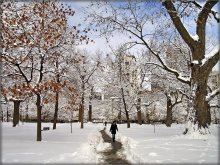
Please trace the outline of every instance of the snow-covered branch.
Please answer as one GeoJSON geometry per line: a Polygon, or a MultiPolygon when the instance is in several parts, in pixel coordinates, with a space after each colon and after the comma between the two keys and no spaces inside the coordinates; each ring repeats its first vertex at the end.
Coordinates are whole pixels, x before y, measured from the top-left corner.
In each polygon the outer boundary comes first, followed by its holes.
{"type": "Polygon", "coordinates": [[[220,56],[218,55],[220,55],[219,52],[220,48],[219,44],[217,44],[210,53],[206,54],[204,59],[202,61],[202,66],[207,66],[211,65],[213,68],[214,66],[218,61],[220,56]]]}
{"type": "Polygon", "coordinates": [[[208,102],[212,100],[216,95],[220,94],[220,88],[217,89],[213,91],[213,92],[208,94],[208,96],[206,96],[206,101],[208,101],[208,102]]]}
{"type": "Polygon", "coordinates": [[[192,50],[193,48],[196,44],[196,43],[192,37],[190,35],[184,26],[179,16],[178,17],[178,13],[172,1],[168,0],[167,0],[163,2],[164,5],[167,10],[167,11],[170,16],[170,17],[172,20],[176,28],[183,39],[192,50]]]}
{"type": "Polygon", "coordinates": [[[204,31],[206,24],[206,23],[208,16],[211,11],[212,7],[219,1],[207,0],[203,7],[202,8],[199,14],[198,15],[197,23],[196,32],[200,39],[200,43],[201,41],[204,42],[205,42],[205,29],[204,31]]]}

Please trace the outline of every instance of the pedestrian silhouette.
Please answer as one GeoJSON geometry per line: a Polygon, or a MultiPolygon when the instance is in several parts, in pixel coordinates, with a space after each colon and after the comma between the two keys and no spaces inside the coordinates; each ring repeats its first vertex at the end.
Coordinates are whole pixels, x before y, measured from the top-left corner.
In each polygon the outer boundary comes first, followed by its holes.
{"type": "Polygon", "coordinates": [[[112,135],[112,139],[114,143],[115,142],[115,138],[116,130],[118,131],[118,128],[116,122],[117,121],[113,121],[112,125],[111,123],[110,131],[112,135]]]}

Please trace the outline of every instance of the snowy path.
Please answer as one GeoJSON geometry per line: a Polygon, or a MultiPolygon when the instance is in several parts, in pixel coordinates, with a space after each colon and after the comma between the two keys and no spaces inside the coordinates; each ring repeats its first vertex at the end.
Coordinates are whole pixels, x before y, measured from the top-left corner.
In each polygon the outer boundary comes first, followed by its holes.
{"type": "Polygon", "coordinates": [[[123,151],[122,144],[122,143],[117,141],[113,142],[112,141],[111,137],[105,132],[105,128],[104,130],[101,130],[100,132],[105,143],[111,143],[111,149],[109,149],[109,148],[104,151],[101,152],[101,155],[102,153],[104,157],[103,158],[105,163],[112,164],[131,164],[126,160],[126,156],[121,153],[122,149],[123,151]]]}

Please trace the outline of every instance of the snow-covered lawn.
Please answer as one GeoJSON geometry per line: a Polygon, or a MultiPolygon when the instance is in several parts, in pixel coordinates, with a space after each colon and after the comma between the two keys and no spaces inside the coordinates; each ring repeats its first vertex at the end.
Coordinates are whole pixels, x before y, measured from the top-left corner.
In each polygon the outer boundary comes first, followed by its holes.
{"type": "MultiPolygon", "coordinates": [[[[1,123],[2,131],[2,163],[93,163],[100,163],[102,155],[98,153],[111,146],[107,143],[103,143],[99,130],[103,128],[103,124],[99,124],[85,123],[85,128],[80,130],[80,123],[73,123],[73,131],[72,134],[70,124],[58,124],[56,130],[52,130],[52,123],[43,123],[43,126],[50,126],[50,131],[42,131],[42,142],[36,142],[36,123],[27,123],[21,124],[17,127],[13,128],[11,123],[1,123]]],[[[116,136],[116,140],[123,142],[124,149],[123,154],[127,156],[127,159],[133,163],[212,163],[218,163],[219,145],[218,143],[219,139],[218,133],[219,125],[212,125],[211,127],[212,135],[203,137],[195,135],[188,136],[183,136],[184,125],[174,125],[170,128],[168,128],[164,125],[156,125],[154,134],[154,125],[143,125],[131,124],[131,128],[127,129],[125,124],[118,124],[119,131],[116,136]]],[[[110,125],[106,127],[108,132],[110,125]]]]}
{"type": "Polygon", "coordinates": [[[133,162],[142,163],[185,163],[183,164],[190,163],[190,164],[197,163],[203,163],[207,164],[214,163],[218,163],[219,161],[219,125],[212,125],[211,127],[212,135],[202,137],[197,134],[191,135],[182,135],[185,125],[180,125],[174,124],[169,128],[164,125],[156,125],[154,134],[154,125],[141,125],[143,126],[136,125],[132,125],[130,129],[126,129],[126,125],[119,126],[120,132],[118,135],[118,137],[126,147],[127,146],[126,150],[128,157],[133,162]]]}

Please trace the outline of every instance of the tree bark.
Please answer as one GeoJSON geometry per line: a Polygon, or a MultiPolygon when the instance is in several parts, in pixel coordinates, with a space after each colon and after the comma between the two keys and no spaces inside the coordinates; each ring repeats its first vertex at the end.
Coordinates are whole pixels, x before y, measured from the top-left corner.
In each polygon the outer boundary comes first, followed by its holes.
{"type": "Polygon", "coordinates": [[[82,100],[79,107],[79,109],[78,122],[82,121],[81,120],[81,114],[82,104],[82,100]]]}
{"type": "Polygon", "coordinates": [[[84,128],[84,104],[85,90],[84,77],[82,79],[82,93],[81,102],[80,117],[81,126],[80,127],[81,129],[84,128]]]}
{"type": "Polygon", "coordinates": [[[56,129],[57,118],[58,116],[58,112],[59,98],[59,91],[56,91],[56,95],[55,108],[54,116],[53,123],[53,129],[56,129]]]}
{"type": "Polygon", "coordinates": [[[130,123],[129,114],[127,108],[126,101],[125,100],[124,91],[123,87],[121,87],[122,99],[125,111],[127,122],[127,128],[130,128],[130,123]]]}
{"type": "Polygon", "coordinates": [[[93,87],[91,87],[90,95],[89,100],[89,110],[88,115],[89,117],[88,119],[91,123],[92,121],[92,105],[93,91],[93,87]]]}
{"type": "Polygon", "coordinates": [[[81,120],[81,126],[80,127],[81,129],[84,128],[84,93],[81,101],[82,101],[81,107],[81,111],[79,112],[81,112],[80,117],[81,117],[80,122],[81,120]]]}
{"type": "Polygon", "coordinates": [[[1,109],[1,121],[4,122],[3,109],[1,109]]]}
{"type": "Polygon", "coordinates": [[[150,124],[150,116],[148,112],[146,114],[146,123],[149,124],[150,124]]]}
{"type": "Polygon", "coordinates": [[[89,105],[89,112],[88,113],[89,117],[89,121],[92,122],[92,105],[90,100],[89,105]]]}
{"type": "MultiPolygon", "coordinates": [[[[59,91],[58,88],[56,92],[55,105],[55,109],[53,123],[53,129],[56,129],[57,117],[58,117],[59,103],[59,91]]],[[[59,83],[60,83],[60,77],[59,73],[56,73],[56,82],[59,83]]],[[[56,64],[56,68],[58,71],[59,66],[58,59],[57,57],[56,64]]]]}
{"type": "Polygon", "coordinates": [[[13,127],[15,127],[18,123],[19,125],[19,112],[20,102],[22,101],[18,100],[13,100],[14,104],[14,108],[13,119],[13,127]]]}
{"type": "Polygon", "coordinates": [[[193,103],[193,107],[195,110],[195,124],[198,124],[198,128],[203,135],[204,132],[200,129],[204,128],[208,128],[208,108],[206,100],[207,90],[208,73],[205,72],[207,71],[202,71],[200,67],[197,65],[193,65],[192,68],[192,87],[191,85],[192,93],[192,97],[194,98],[193,103]]]}
{"type": "Polygon", "coordinates": [[[7,118],[6,122],[9,122],[9,117],[8,106],[7,108],[7,118]]]}
{"type": "Polygon", "coordinates": [[[141,98],[138,98],[137,103],[137,112],[138,124],[142,125],[142,121],[141,110],[141,98]]]}
{"type": "Polygon", "coordinates": [[[167,97],[167,112],[166,121],[166,125],[167,127],[171,127],[172,121],[172,107],[171,98],[169,97],[167,97]]]}
{"type": "Polygon", "coordinates": [[[40,94],[37,94],[37,100],[36,104],[37,108],[37,141],[41,141],[42,140],[41,127],[41,110],[42,112],[41,98],[40,94]]]}

